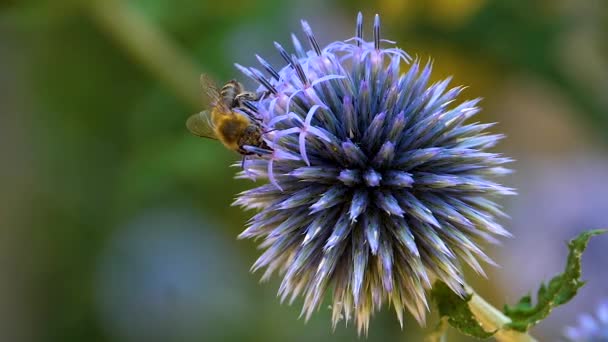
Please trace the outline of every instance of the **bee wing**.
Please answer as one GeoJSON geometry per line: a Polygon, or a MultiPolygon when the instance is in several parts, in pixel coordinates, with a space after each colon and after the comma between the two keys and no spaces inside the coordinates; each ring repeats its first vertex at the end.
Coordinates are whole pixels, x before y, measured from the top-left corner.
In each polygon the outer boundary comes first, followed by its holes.
{"type": "Polygon", "coordinates": [[[222,101],[220,101],[221,94],[220,93],[220,89],[217,88],[216,84],[209,75],[205,74],[201,74],[200,79],[201,85],[206,95],[208,102],[209,100],[208,106],[220,106],[227,111],[227,108],[224,108],[225,106],[222,101]]]}
{"type": "Polygon", "coordinates": [[[186,124],[187,129],[193,134],[197,136],[217,140],[217,136],[214,132],[212,123],[210,117],[210,112],[206,110],[192,115],[187,119],[186,124]]]}

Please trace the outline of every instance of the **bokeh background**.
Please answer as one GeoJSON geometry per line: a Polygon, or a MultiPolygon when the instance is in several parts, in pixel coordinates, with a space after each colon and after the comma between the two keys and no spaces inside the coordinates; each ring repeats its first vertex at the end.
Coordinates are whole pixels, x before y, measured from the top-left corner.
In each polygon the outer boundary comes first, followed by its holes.
{"type": "MultiPolygon", "coordinates": [[[[513,219],[503,222],[516,236],[489,251],[502,268],[487,267],[488,280],[471,274],[469,280],[487,299],[498,305],[516,300],[562,269],[566,254],[565,241],[584,229],[608,227],[608,2],[603,0],[511,1],[471,0],[382,0],[378,1],[316,0],[95,0],[0,1],[0,268],[0,341],[421,341],[424,331],[410,318],[402,332],[390,308],[373,317],[368,339],[358,338],[352,325],[331,331],[330,310],[323,306],[306,325],[299,317],[300,304],[281,305],[275,296],[278,280],[263,285],[247,270],[259,253],[253,242],[235,240],[250,214],[230,206],[235,194],[253,185],[231,177],[238,170],[230,165],[240,158],[215,142],[192,137],[183,127],[186,117],[204,106],[197,77],[204,71],[220,81],[239,76],[232,63],[255,64],[254,52],[280,63],[272,41],[288,44],[290,31],[300,33],[299,19],[308,19],[322,44],[352,37],[356,12],[362,10],[370,26],[373,13],[382,14],[383,34],[413,55],[434,60],[436,80],[453,74],[453,84],[470,85],[463,98],[484,97],[481,121],[501,123],[493,129],[509,135],[496,149],[515,158],[515,173],[503,181],[521,193],[503,203],[513,219]]],[[[594,239],[584,259],[584,276],[590,282],[570,305],[559,309],[532,332],[542,341],[557,341],[564,326],[575,323],[579,311],[592,311],[600,298],[608,296],[608,237],[594,239]]]]}

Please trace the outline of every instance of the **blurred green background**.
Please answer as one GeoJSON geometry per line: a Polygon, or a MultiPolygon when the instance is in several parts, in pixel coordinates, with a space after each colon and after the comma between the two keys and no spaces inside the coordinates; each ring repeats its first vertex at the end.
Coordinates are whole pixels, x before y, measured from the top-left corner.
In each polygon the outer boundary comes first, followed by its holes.
{"type": "MultiPolygon", "coordinates": [[[[608,226],[608,4],[605,0],[512,1],[462,0],[299,1],[295,0],[220,1],[198,0],[105,0],[0,1],[0,324],[0,341],[419,341],[424,331],[409,318],[402,332],[390,307],[373,317],[369,337],[358,339],[352,325],[331,331],[330,310],[325,306],[307,323],[298,318],[301,302],[281,306],[275,296],[279,280],[259,285],[259,275],[247,272],[259,252],[252,241],[235,240],[250,214],[230,206],[235,194],[253,185],[233,178],[239,157],[216,142],[193,137],[183,127],[186,117],[204,106],[197,77],[204,71],[220,81],[240,76],[232,63],[255,64],[255,52],[278,64],[281,60],[271,44],[275,40],[289,46],[291,31],[300,34],[299,19],[308,19],[322,44],[352,37],[356,12],[362,10],[369,26],[374,12],[382,15],[384,37],[398,41],[411,55],[434,59],[436,80],[454,74],[453,84],[469,85],[462,98],[484,97],[481,120],[501,123],[493,129],[509,136],[497,149],[515,158],[516,173],[504,182],[519,189],[520,195],[503,202],[512,219],[503,222],[516,236],[489,251],[503,268],[487,268],[489,280],[471,274],[470,281],[492,303],[513,302],[561,269],[566,255],[565,241],[581,230],[608,226]]],[[[592,311],[597,300],[608,295],[608,238],[597,238],[585,258],[584,275],[590,282],[569,307],[559,309],[533,332],[542,341],[558,340],[564,325],[575,323],[578,311],[592,311]]]]}

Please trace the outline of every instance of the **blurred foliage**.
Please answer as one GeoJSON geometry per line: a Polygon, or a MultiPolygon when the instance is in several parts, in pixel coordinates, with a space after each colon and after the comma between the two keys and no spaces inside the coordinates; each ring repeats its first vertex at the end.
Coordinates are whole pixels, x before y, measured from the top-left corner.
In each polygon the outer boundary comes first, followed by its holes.
{"type": "MultiPolygon", "coordinates": [[[[28,258],[34,284],[12,295],[30,299],[30,320],[21,324],[44,341],[105,341],[117,338],[100,319],[95,297],[98,264],[105,246],[129,221],[157,208],[189,208],[205,219],[216,221],[221,229],[200,226],[202,233],[233,241],[249,215],[229,206],[235,194],[249,187],[248,182],[232,180],[238,157],[215,142],[190,137],[183,126],[185,118],[196,110],[162,79],[122,46],[91,15],[91,0],[65,0],[57,1],[3,1],[0,6],[0,38],[20,49],[4,51],[19,62],[1,68],[17,69],[18,80],[3,75],[2,82],[13,83],[24,100],[14,111],[25,129],[27,148],[34,157],[34,178],[28,186],[32,196],[24,206],[29,225],[15,230],[29,246],[12,252],[17,260],[28,258]]],[[[486,78],[481,84],[493,86],[505,76],[519,72],[529,73],[557,87],[563,96],[580,108],[581,119],[596,134],[608,139],[607,103],[589,89],[596,86],[571,77],[556,50],[564,33],[588,18],[568,15],[554,4],[538,1],[433,0],[427,1],[381,0],[375,8],[369,3],[345,1],[323,2],[280,1],[132,0],[126,3],[167,36],[196,67],[222,81],[238,75],[231,64],[271,49],[273,40],[286,40],[289,32],[297,30],[301,7],[337,20],[335,25],[348,24],[344,31],[350,33],[356,11],[381,12],[389,38],[442,53],[433,57],[457,64],[458,82],[468,83],[470,77],[486,78]],[[250,40],[246,33],[254,30],[258,40],[250,40]],[[467,60],[461,69],[457,61],[467,60]]],[[[340,327],[332,336],[329,326],[329,310],[323,310],[307,324],[297,318],[299,307],[280,306],[273,293],[277,285],[257,286],[258,275],[245,275],[241,289],[249,296],[246,304],[256,309],[234,317],[233,322],[217,321],[226,333],[217,340],[355,340],[352,327],[340,327]]],[[[395,340],[405,335],[413,340],[421,337],[414,322],[408,322],[403,333],[388,309],[373,319],[369,340],[395,340]]],[[[233,242],[242,255],[237,264],[246,266],[258,255],[251,243],[233,242]]],[[[601,44],[606,58],[606,39],[595,42],[601,44]]],[[[223,254],[207,263],[222,263],[223,254]]],[[[440,64],[437,69],[452,73],[440,64]]]]}

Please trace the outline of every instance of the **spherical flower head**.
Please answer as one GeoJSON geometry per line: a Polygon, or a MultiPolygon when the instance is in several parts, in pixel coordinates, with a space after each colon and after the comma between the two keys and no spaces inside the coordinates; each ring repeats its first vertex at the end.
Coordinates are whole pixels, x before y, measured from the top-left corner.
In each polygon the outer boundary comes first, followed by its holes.
{"type": "Polygon", "coordinates": [[[501,165],[511,160],[485,150],[494,146],[503,136],[484,132],[493,124],[465,123],[478,112],[478,99],[453,104],[462,87],[447,89],[449,80],[428,85],[432,64],[423,66],[389,41],[381,40],[379,16],[375,17],[372,41],[363,40],[362,15],[358,15],[355,38],[332,43],[321,49],[307,23],[301,22],[311,49],[307,51],[293,35],[295,55],[274,43],[287,65],[277,70],[258,55],[267,76],[255,68],[237,67],[260,84],[259,92],[267,95],[248,106],[264,128],[266,141],[271,150],[248,147],[257,156],[247,159],[240,177],[269,179],[269,183],[241,193],[234,204],[258,211],[240,238],[263,238],[260,248],[266,249],[253,266],[253,270],[265,268],[264,280],[277,270],[284,277],[278,293],[281,299],[304,297],[303,314],[307,319],[331,291],[334,328],[338,321],[354,319],[359,331],[367,331],[371,314],[387,302],[393,305],[400,323],[406,308],[422,325],[428,308],[427,291],[435,279],[441,280],[457,293],[464,293],[460,262],[464,261],[478,272],[483,273],[479,260],[492,263],[479,246],[480,241],[496,242],[495,235],[508,236],[508,232],[495,222],[495,217],[505,215],[491,199],[514,192],[488,179],[509,172],[501,165]]]}
{"type": "Polygon", "coordinates": [[[589,314],[584,314],[579,317],[579,325],[575,327],[567,327],[564,332],[567,341],[572,342],[608,342],[608,299],[604,299],[598,307],[595,317],[589,314]]]}

